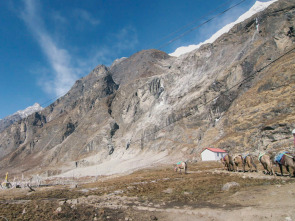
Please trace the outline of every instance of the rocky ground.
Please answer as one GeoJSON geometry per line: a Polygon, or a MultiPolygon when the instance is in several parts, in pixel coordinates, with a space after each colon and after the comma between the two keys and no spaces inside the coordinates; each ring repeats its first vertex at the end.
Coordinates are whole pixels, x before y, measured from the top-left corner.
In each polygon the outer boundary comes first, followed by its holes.
{"type": "Polygon", "coordinates": [[[121,176],[117,175],[98,177],[96,182],[87,182],[93,178],[81,178],[74,180],[72,185],[59,185],[43,187],[34,187],[35,191],[31,191],[27,188],[4,190],[0,190],[0,220],[123,220],[161,220],[165,221],[172,220],[262,220],[295,220],[295,179],[284,176],[273,177],[262,173],[262,168],[256,173],[228,172],[224,170],[219,162],[198,162],[189,164],[188,174],[174,173],[172,165],[163,165],[153,168],[140,170],[128,175],[121,176]]]}

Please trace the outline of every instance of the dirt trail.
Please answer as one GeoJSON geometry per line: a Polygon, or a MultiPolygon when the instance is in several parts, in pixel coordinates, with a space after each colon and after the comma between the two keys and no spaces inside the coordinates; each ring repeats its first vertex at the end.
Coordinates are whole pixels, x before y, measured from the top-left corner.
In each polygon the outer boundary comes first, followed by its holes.
{"type": "Polygon", "coordinates": [[[198,220],[202,221],[217,220],[223,221],[238,220],[263,220],[286,221],[295,220],[295,188],[294,183],[290,184],[270,186],[266,187],[260,187],[248,188],[244,190],[236,192],[236,193],[224,200],[224,205],[225,209],[219,208],[205,208],[191,209],[187,208],[181,209],[168,209],[161,211],[158,216],[164,221],[173,220],[177,221],[186,220],[198,220]],[[239,204],[239,207],[231,209],[225,206],[229,204],[235,205],[239,204]]]}

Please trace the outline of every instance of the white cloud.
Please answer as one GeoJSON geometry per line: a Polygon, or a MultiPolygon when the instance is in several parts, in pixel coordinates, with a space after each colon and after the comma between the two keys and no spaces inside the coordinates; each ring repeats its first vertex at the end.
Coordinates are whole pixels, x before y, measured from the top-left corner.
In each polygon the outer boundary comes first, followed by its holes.
{"type": "Polygon", "coordinates": [[[71,66],[71,57],[68,53],[66,49],[60,48],[45,28],[42,18],[38,12],[40,12],[40,7],[37,1],[33,0],[25,0],[24,3],[24,9],[21,13],[21,17],[31,31],[33,35],[36,39],[42,50],[49,62],[51,67],[54,72],[54,77],[47,77],[43,84],[43,87],[46,92],[58,96],[65,94],[73,84],[78,77],[77,70],[71,66]]]}
{"type": "Polygon", "coordinates": [[[81,26],[85,23],[88,23],[94,26],[95,26],[101,23],[101,21],[93,16],[92,14],[82,9],[77,9],[75,10],[74,11],[74,16],[79,19],[78,25],[81,26]]]}
{"type": "Polygon", "coordinates": [[[62,16],[60,12],[58,11],[53,10],[51,13],[51,16],[54,21],[60,24],[65,24],[67,23],[67,19],[63,16],[62,16]]]}
{"type": "Polygon", "coordinates": [[[114,47],[115,49],[121,51],[132,48],[136,48],[135,47],[138,43],[138,39],[136,30],[131,26],[127,26],[118,31],[118,33],[114,35],[115,42],[114,47]]]}

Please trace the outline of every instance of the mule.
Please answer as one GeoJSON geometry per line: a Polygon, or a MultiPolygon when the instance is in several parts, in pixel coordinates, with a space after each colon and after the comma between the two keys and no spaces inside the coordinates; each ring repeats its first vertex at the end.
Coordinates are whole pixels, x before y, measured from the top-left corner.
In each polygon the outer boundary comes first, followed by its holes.
{"type": "Polygon", "coordinates": [[[275,161],[279,166],[281,174],[282,177],[283,175],[283,167],[284,165],[286,169],[289,174],[290,178],[292,175],[289,169],[290,166],[293,170],[293,176],[295,176],[295,157],[289,153],[287,152],[283,152],[281,157],[279,161],[275,160],[275,161]]]}
{"type": "Polygon", "coordinates": [[[239,171],[239,167],[241,168],[242,166],[242,171],[245,172],[245,169],[244,160],[241,154],[239,154],[235,156],[233,160],[234,162],[235,167],[236,165],[236,170],[234,171],[239,171]]]}
{"type": "Polygon", "coordinates": [[[233,160],[231,155],[228,154],[226,155],[222,158],[220,159],[223,165],[224,165],[224,169],[227,169],[229,171],[233,171],[234,169],[234,165],[233,160]]]}
{"type": "Polygon", "coordinates": [[[265,153],[259,153],[258,158],[259,161],[262,165],[264,169],[264,173],[267,174],[276,176],[275,172],[274,174],[273,165],[271,159],[269,155],[265,153]]]}
{"type": "Polygon", "coordinates": [[[181,171],[183,168],[186,175],[187,171],[187,164],[185,161],[181,161],[177,163],[174,169],[176,173],[178,170],[178,168],[181,174],[181,171]]]}
{"type": "Polygon", "coordinates": [[[249,154],[243,157],[244,163],[244,172],[245,170],[245,166],[247,165],[249,167],[250,171],[251,172],[255,171],[251,169],[254,167],[256,172],[258,172],[256,164],[254,162],[253,156],[250,154],[249,154]]]}

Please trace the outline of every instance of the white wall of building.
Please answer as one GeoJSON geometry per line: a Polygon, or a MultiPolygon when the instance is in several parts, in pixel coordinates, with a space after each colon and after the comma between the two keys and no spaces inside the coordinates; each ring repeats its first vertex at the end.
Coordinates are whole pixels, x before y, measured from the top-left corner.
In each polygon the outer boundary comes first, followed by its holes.
{"type": "Polygon", "coordinates": [[[207,149],[205,149],[201,154],[202,161],[217,161],[221,159],[222,157],[226,155],[226,153],[221,153],[213,152],[207,149]]]}

